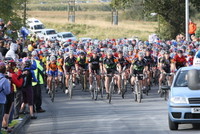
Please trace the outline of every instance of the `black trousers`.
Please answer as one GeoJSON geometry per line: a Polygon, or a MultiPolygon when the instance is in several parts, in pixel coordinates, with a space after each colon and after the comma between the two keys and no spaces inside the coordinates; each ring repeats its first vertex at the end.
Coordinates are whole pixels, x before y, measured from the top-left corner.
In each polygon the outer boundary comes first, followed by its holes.
{"type": "Polygon", "coordinates": [[[33,93],[34,107],[35,110],[40,110],[41,109],[42,101],[41,89],[41,85],[40,84],[36,84],[38,85],[33,86],[33,93]]]}
{"type": "Polygon", "coordinates": [[[23,99],[22,96],[23,98],[22,91],[23,90],[17,90],[15,94],[14,108],[14,117],[19,117],[20,107],[21,109],[22,99],[23,99]]]}

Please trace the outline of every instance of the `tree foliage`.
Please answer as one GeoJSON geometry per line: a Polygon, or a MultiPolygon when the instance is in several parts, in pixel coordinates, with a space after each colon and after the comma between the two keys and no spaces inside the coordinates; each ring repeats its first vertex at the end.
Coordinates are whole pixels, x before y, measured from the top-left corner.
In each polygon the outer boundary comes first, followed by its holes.
{"type": "MultiPolygon", "coordinates": [[[[166,39],[170,39],[175,38],[177,34],[186,32],[185,31],[185,0],[137,0],[138,1],[143,2],[145,11],[145,14],[155,13],[159,16],[160,26],[160,30],[157,30],[157,32],[160,36],[161,38],[166,39]]],[[[128,4],[136,2],[137,1],[136,0],[112,0],[112,4],[118,8],[126,8],[128,4]]],[[[200,10],[200,1],[198,0],[190,0],[190,6],[192,6],[196,8],[198,10],[200,10]]]]}
{"type": "Polygon", "coordinates": [[[10,22],[11,20],[13,24],[12,28],[15,29],[19,29],[22,25],[21,13],[23,8],[23,3],[24,5],[25,0],[0,0],[0,18],[3,18],[5,21],[6,22],[10,20],[10,22]]]}

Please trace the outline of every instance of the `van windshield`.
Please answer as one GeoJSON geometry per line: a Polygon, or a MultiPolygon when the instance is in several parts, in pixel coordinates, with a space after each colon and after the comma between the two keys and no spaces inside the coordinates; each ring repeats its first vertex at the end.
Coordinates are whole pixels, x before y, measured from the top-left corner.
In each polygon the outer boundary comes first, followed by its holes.
{"type": "MultiPolygon", "coordinates": [[[[180,71],[177,77],[176,78],[174,86],[177,87],[187,87],[188,85],[187,76],[188,70],[183,70],[185,71],[180,71]]],[[[199,71],[200,71],[200,70],[199,69],[199,71]]]]}
{"type": "Polygon", "coordinates": [[[44,29],[44,25],[35,25],[34,28],[36,30],[40,29],[44,29]]]}
{"type": "Polygon", "coordinates": [[[47,35],[56,34],[55,30],[48,30],[50,31],[46,31],[47,35]]]}
{"type": "Polygon", "coordinates": [[[66,34],[63,34],[63,38],[66,38],[75,37],[70,33],[66,34]]]}

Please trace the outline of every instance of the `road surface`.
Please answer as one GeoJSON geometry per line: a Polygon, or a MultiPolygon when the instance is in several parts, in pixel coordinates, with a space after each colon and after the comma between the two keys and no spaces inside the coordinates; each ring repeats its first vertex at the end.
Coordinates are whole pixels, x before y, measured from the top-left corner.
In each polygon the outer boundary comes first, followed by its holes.
{"type": "Polygon", "coordinates": [[[200,134],[200,128],[193,128],[193,126],[189,124],[185,124],[179,125],[179,131],[170,131],[168,127],[167,106],[167,102],[162,99],[164,98],[159,98],[155,88],[150,91],[149,96],[144,96],[144,98],[140,104],[133,101],[133,96],[130,91],[126,95],[124,100],[119,95],[115,95],[112,101],[112,104],[108,104],[108,102],[105,98],[95,101],[91,100],[89,93],[80,91],[79,86],[77,86],[74,91],[74,95],[72,100],[68,99],[65,94],[60,91],[56,94],[55,101],[54,103],[51,102],[49,97],[44,91],[43,96],[43,108],[47,111],[44,113],[37,113],[38,119],[36,120],[32,120],[24,126],[21,130],[20,134],[183,134],[187,133],[200,134]]]}

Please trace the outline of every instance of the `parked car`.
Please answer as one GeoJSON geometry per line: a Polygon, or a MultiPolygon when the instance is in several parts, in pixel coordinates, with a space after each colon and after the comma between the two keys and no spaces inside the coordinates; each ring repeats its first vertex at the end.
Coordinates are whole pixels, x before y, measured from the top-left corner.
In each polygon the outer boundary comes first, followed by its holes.
{"type": "Polygon", "coordinates": [[[64,42],[69,40],[69,39],[73,41],[76,41],[77,39],[75,35],[70,32],[61,32],[57,34],[57,40],[64,42]]]}
{"type": "Polygon", "coordinates": [[[40,34],[39,32],[37,35],[39,38],[43,38],[45,40],[56,40],[57,38],[57,32],[53,29],[43,29],[40,34]]]}
{"type": "Polygon", "coordinates": [[[28,29],[30,32],[31,33],[35,33],[36,34],[41,32],[41,30],[45,29],[45,27],[43,23],[39,20],[34,18],[30,18],[28,19],[27,20],[27,25],[28,29]]]}
{"type": "Polygon", "coordinates": [[[169,126],[170,130],[177,130],[179,124],[189,123],[193,124],[200,123],[200,90],[192,90],[192,89],[188,87],[188,72],[189,70],[193,70],[195,69],[199,71],[200,74],[200,68],[198,67],[193,66],[191,67],[184,67],[180,69],[179,69],[174,78],[171,88],[169,86],[170,90],[168,104],[168,116],[169,126]]]}

